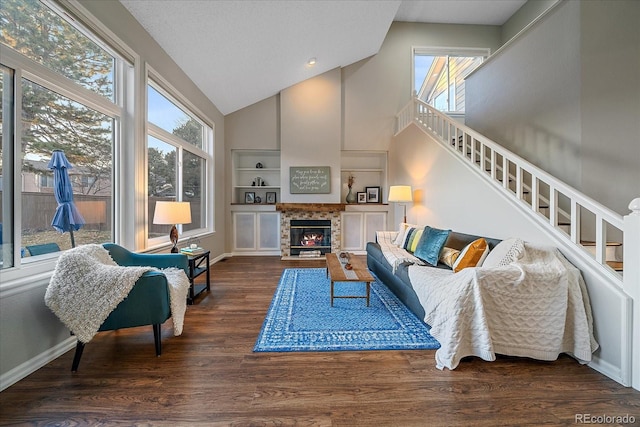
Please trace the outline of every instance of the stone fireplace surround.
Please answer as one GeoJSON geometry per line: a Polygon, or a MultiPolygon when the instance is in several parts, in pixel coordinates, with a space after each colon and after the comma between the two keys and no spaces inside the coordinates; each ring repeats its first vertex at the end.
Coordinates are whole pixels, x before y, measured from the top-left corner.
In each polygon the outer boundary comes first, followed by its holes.
{"type": "MultiPolygon", "coordinates": [[[[336,253],[340,251],[341,245],[341,212],[345,210],[345,204],[339,203],[277,203],[276,210],[281,212],[280,219],[280,237],[281,255],[283,259],[287,259],[292,258],[290,251],[290,220],[331,220],[331,252],[336,253]]],[[[294,259],[299,259],[296,255],[294,259]]]]}

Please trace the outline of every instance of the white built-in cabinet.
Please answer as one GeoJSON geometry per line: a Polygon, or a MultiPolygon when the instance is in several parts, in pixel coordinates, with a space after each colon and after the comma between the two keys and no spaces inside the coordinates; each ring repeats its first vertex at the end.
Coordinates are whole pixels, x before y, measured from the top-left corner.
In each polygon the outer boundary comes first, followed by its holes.
{"type": "MultiPolygon", "coordinates": [[[[240,255],[280,255],[280,213],[275,210],[275,204],[267,204],[267,192],[276,194],[275,202],[281,202],[280,184],[281,178],[279,150],[239,150],[232,150],[232,198],[231,202],[233,241],[233,252],[240,255]],[[260,199],[260,203],[245,203],[248,191],[260,199]],[[265,184],[257,185],[257,178],[261,179],[265,184]]],[[[382,203],[387,200],[387,153],[382,151],[341,151],[341,198],[340,202],[344,203],[348,191],[347,180],[350,173],[355,177],[352,192],[364,192],[366,187],[380,187],[380,204],[367,203],[363,204],[349,204],[341,215],[342,228],[341,233],[341,249],[360,254],[365,253],[367,241],[375,241],[375,231],[387,230],[388,205],[382,203]]]]}
{"type": "Polygon", "coordinates": [[[341,214],[341,224],[342,228],[341,233],[341,250],[359,254],[364,254],[366,250],[366,244],[370,241],[375,241],[376,231],[387,230],[388,205],[380,205],[379,207],[369,206],[347,206],[347,210],[341,214]]]}
{"type": "Polygon", "coordinates": [[[267,255],[280,255],[280,213],[275,211],[244,211],[241,210],[232,212],[233,246],[233,252],[248,255],[254,254],[267,255]]]}

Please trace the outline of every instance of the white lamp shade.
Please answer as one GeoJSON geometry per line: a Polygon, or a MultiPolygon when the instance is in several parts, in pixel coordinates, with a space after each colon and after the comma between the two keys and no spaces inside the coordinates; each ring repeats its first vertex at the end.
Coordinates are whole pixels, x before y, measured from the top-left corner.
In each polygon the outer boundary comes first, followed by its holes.
{"type": "Polygon", "coordinates": [[[189,202],[160,201],[156,201],[153,223],[156,224],[186,224],[191,223],[191,211],[189,202]]]}
{"type": "Polygon", "coordinates": [[[411,186],[401,185],[391,186],[390,187],[388,199],[389,202],[412,202],[412,190],[411,186]]]}

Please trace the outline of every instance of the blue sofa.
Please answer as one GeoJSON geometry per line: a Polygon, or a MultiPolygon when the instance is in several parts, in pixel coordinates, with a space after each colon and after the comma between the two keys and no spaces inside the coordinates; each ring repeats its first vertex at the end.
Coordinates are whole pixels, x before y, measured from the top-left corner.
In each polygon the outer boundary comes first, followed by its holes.
{"type": "MultiPolygon", "coordinates": [[[[382,252],[380,245],[376,242],[368,242],[366,247],[368,268],[372,272],[421,320],[424,320],[425,312],[410,282],[408,272],[409,263],[401,264],[394,273],[392,267],[387,261],[382,252]]],[[[454,249],[461,250],[468,244],[481,237],[452,231],[449,235],[445,245],[446,246],[454,249]]],[[[493,249],[501,240],[485,237],[490,249],[493,249]]],[[[448,266],[439,262],[437,266],[427,267],[428,268],[440,268],[451,269],[448,266]]]]}

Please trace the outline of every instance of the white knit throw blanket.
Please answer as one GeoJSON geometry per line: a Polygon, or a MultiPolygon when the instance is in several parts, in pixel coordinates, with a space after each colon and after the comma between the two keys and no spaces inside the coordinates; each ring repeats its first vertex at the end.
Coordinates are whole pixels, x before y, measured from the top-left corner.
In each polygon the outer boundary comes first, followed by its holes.
{"type": "Polygon", "coordinates": [[[90,341],[110,314],[127,296],[139,278],[147,271],[160,271],[167,277],[174,330],[174,335],[179,336],[182,332],[187,294],[190,284],[186,275],[182,269],[172,268],[160,270],[154,267],[120,266],[115,263],[106,249],[96,244],[80,245],[61,254],[45,294],[45,303],[71,332],[77,336],[79,341],[86,343],[90,341]]]}
{"type": "Polygon", "coordinates": [[[593,335],[591,308],[587,290],[579,270],[569,263],[556,248],[525,243],[525,252],[521,258],[509,265],[489,268],[467,268],[455,274],[450,270],[413,266],[409,266],[409,278],[425,311],[425,322],[431,326],[431,334],[442,346],[436,351],[436,367],[454,369],[463,357],[473,355],[489,361],[495,360],[495,354],[529,357],[542,360],[555,360],[560,353],[568,353],[583,363],[589,362],[598,345],[593,335]]]}

